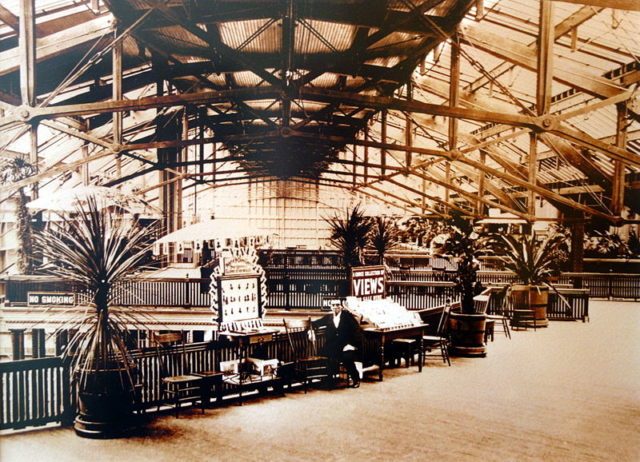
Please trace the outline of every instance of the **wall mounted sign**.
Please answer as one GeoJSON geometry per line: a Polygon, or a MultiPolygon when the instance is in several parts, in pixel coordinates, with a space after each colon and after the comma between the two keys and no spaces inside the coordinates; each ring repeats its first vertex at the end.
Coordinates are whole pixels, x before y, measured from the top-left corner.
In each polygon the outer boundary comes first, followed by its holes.
{"type": "Polygon", "coordinates": [[[28,292],[27,297],[28,306],[72,306],[76,305],[76,297],[74,293],[54,292],[28,292]]]}
{"type": "Polygon", "coordinates": [[[362,299],[368,299],[383,298],[385,295],[385,268],[381,265],[369,266],[355,267],[351,269],[350,292],[351,295],[362,299]]]}

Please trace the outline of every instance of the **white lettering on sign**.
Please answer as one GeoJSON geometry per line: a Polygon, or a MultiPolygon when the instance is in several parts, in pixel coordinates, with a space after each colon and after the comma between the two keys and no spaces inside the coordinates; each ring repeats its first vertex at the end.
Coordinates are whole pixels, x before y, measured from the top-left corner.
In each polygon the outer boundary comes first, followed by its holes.
{"type": "Polygon", "coordinates": [[[58,305],[56,306],[65,305],[75,305],[75,294],[55,293],[29,293],[27,299],[29,305],[58,305]]]}
{"type": "Polygon", "coordinates": [[[364,268],[362,269],[354,269],[352,273],[352,295],[358,297],[384,296],[385,286],[385,273],[384,268],[364,268]]]}

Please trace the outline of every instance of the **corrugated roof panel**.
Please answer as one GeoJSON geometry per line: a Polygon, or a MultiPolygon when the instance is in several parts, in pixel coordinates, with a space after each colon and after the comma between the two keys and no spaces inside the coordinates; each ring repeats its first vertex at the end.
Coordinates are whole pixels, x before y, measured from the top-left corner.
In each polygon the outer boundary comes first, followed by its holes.
{"type": "Polygon", "coordinates": [[[269,19],[260,19],[258,20],[237,21],[220,23],[219,28],[222,42],[231,48],[237,50],[242,46],[242,51],[247,52],[272,53],[278,52],[282,46],[282,32],[281,21],[273,21],[269,19]]]}
{"type": "Polygon", "coordinates": [[[340,52],[348,50],[352,45],[357,29],[356,27],[349,25],[333,23],[322,21],[306,19],[304,23],[300,22],[296,25],[295,34],[295,52],[306,54],[321,53],[337,51],[340,52]]]}

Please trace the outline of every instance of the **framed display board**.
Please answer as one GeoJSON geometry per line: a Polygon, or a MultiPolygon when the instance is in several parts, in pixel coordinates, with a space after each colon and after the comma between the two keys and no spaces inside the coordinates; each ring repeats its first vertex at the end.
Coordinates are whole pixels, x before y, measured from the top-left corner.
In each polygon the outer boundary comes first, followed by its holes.
{"type": "Polygon", "coordinates": [[[262,318],[261,282],[261,278],[259,274],[236,274],[234,275],[217,277],[218,315],[217,323],[224,324],[262,318]]]}

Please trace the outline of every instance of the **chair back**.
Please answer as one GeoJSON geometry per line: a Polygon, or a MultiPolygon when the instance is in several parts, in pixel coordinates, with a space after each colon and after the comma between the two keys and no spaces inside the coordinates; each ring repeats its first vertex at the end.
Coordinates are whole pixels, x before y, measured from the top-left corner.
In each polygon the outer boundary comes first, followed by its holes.
{"type": "Polygon", "coordinates": [[[477,295],[473,297],[474,303],[474,310],[475,314],[485,314],[489,303],[490,295],[480,294],[482,295],[477,295]]]}
{"type": "Polygon", "coordinates": [[[168,348],[172,346],[181,345],[182,349],[179,360],[174,362],[179,374],[189,374],[189,368],[188,361],[186,361],[186,351],[183,332],[171,332],[163,334],[153,333],[152,340],[156,346],[157,356],[160,368],[160,373],[162,377],[166,377],[170,375],[179,375],[177,374],[171,374],[165,360],[165,353],[168,348]]]}
{"type": "Polygon", "coordinates": [[[290,319],[292,320],[283,319],[284,326],[292,353],[295,360],[305,357],[317,355],[316,340],[315,334],[310,317],[306,319],[290,319]],[[313,335],[308,334],[311,331],[313,335]]]}
{"type": "Polygon", "coordinates": [[[451,306],[448,302],[443,309],[438,325],[437,331],[437,335],[443,337],[446,332],[448,320],[451,308],[451,306]]]}

